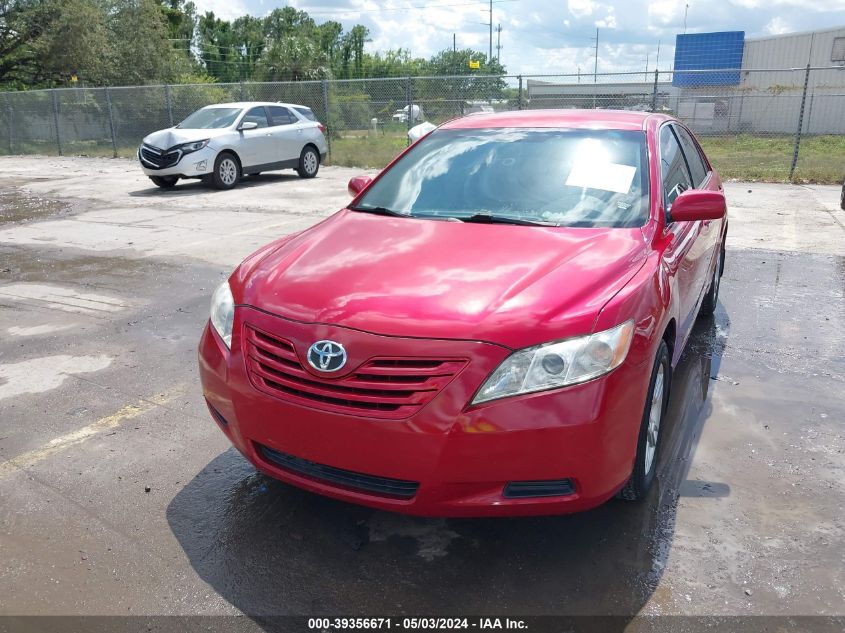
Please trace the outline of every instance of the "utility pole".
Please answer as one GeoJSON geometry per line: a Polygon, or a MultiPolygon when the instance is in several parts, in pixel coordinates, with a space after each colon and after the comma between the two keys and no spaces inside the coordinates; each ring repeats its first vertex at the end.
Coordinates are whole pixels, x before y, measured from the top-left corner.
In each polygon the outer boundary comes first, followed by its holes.
{"type": "Polygon", "coordinates": [[[660,45],[661,43],[659,39],[657,47],[657,54],[655,68],[657,70],[659,70],[659,61],[660,45]]]}
{"type": "Polygon", "coordinates": [[[498,24],[497,29],[497,46],[496,44],[497,54],[496,58],[500,63],[501,47],[502,49],[501,42],[501,36],[502,28],[501,24],[498,24]]]}
{"type": "MultiPolygon", "coordinates": [[[[594,84],[598,83],[597,82],[597,73],[599,38],[599,29],[597,26],[596,30],[595,43],[595,50],[594,73],[594,84]]],[[[597,87],[594,85],[593,105],[593,109],[596,109],[597,103],[596,95],[597,91],[597,87]]]]}
{"type": "Polygon", "coordinates": [[[685,36],[687,29],[687,14],[688,16],[689,3],[686,3],[685,7],[684,20],[684,26],[683,33],[685,36]]]}
{"type": "Polygon", "coordinates": [[[490,0],[489,3],[489,48],[488,63],[492,60],[493,38],[493,0],[490,0]]]}

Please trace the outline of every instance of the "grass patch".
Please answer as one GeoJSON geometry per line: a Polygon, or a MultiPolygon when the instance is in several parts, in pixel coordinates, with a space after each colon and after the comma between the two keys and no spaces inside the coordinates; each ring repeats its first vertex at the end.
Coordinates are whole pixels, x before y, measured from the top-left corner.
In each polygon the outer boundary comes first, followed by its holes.
{"type": "MultiPolygon", "coordinates": [[[[794,136],[756,136],[742,134],[735,136],[700,136],[699,140],[705,152],[722,177],[743,180],[771,182],[783,182],[788,180],[794,145],[794,136]]],[[[802,138],[793,181],[832,184],[841,183],[845,172],[845,136],[826,135],[802,138]]]]}
{"type": "Polygon", "coordinates": [[[346,136],[331,140],[331,157],[329,164],[337,166],[368,168],[383,168],[399,153],[407,147],[407,139],[405,135],[388,135],[376,133],[364,136],[346,136]]]}

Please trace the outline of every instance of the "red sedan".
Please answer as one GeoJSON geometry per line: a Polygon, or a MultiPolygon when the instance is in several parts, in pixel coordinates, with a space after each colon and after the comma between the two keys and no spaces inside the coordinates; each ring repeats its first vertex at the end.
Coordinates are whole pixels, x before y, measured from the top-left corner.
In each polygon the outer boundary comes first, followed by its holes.
{"type": "Polygon", "coordinates": [[[565,513],[594,507],[617,495],[630,499],[643,498],[652,483],[672,374],[697,315],[716,309],[728,221],[721,182],[691,133],[680,122],[661,114],[581,110],[516,112],[470,116],[446,123],[417,142],[374,179],[362,177],[351,180],[352,203],[320,224],[275,241],[247,258],[214,294],[210,321],[200,343],[201,378],[210,413],[236,448],[264,474],[320,494],[381,509],[431,516],[527,515],[565,513]]]}

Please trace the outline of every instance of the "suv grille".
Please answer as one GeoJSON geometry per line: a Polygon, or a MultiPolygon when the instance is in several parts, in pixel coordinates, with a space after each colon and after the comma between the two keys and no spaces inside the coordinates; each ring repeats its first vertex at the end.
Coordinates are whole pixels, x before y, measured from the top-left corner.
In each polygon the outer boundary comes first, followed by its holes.
{"type": "Polygon", "coordinates": [[[341,487],[365,492],[380,496],[404,499],[410,499],[414,497],[419,486],[418,482],[374,476],[324,465],[270,449],[261,445],[257,445],[261,456],[272,464],[302,476],[341,487]]]}
{"type": "Polygon", "coordinates": [[[148,168],[155,169],[162,169],[174,166],[178,163],[182,156],[181,150],[160,150],[147,145],[142,145],[140,149],[140,159],[148,168]]]}
{"type": "Polygon", "coordinates": [[[247,326],[245,330],[245,358],[249,375],[254,386],[261,391],[284,400],[324,410],[384,419],[399,419],[411,416],[436,396],[466,364],[466,360],[413,358],[372,358],[344,377],[327,379],[310,373],[300,362],[292,343],[247,326]]]}

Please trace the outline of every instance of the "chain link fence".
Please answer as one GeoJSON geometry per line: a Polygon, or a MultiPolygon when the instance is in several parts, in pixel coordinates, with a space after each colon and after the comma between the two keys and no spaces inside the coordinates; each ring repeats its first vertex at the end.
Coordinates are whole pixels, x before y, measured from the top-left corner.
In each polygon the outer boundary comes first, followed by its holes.
{"type": "Polygon", "coordinates": [[[696,133],[714,163],[726,177],[767,180],[806,180],[837,183],[845,174],[845,67],[771,70],[731,70],[547,75],[411,77],[289,82],[78,88],[0,93],[0,154],[132,156],[145,134],[177,124],[196,109],[210,104],[237,101],[276,101],[306,105],[328,126],[331,163],[363,167],[382,167],[406,145],[406,130],[423,120],[438,124],[457,116],[480,112],[557,108],[606,108],[662,112],[678,117],[696,133]]]}

